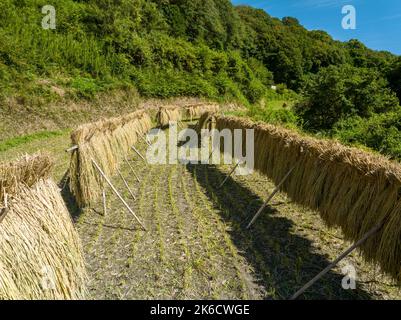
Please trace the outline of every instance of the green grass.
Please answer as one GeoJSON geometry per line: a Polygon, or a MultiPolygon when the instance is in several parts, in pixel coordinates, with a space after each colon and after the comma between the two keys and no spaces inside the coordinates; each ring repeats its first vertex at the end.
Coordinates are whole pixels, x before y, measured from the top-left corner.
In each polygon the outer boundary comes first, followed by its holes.
{"type": "Polygon", "coordinates": [[[54,137],[59,137],[65,134],[68,130],[60,130],[58,131],[43,131],[28,135],[21,136],[9,139],[2,142],[0,142],[0,152],[4,152],[9,150],[13,148],[19,147],[32,142],[34,141],[43,140],[54,137]]]}
{"type": "Polygon", "coordinates": [[[294,102],[293,100],[269,100],[268,101],[262,100],[260,103],[248,106],[246,109],[231,111],[225,113],[228,115],[232,115],[240,117],[247,117],[255,121],[259,121],[288,127],[291,128],[298,129],[299,119],[295,114],[292,109],[294,102]]]}

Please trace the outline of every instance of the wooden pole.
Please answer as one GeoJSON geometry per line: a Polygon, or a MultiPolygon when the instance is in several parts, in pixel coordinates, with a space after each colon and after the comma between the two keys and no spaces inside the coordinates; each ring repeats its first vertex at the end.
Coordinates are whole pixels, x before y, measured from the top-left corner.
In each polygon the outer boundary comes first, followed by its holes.
{"type": "Polygon", "coordinates": [[[9,208],[2,208],[0,211],[0,223],[3,221],[9,211],[9,208]]]}
{"type": "Polygon", "coordinates": [[[105,217],[107,214],[107,209],[106,196],[106,192],[104,187],[102,193],[103,207],[103,211],[105,217]]]}
{"type": "Polygon", "coordinates": [[[7,193],[4,192],[4,209],[3,207],[0,211],[0,224],[3,221],[9,211],[8,204],[8,197],[7,193]]]}
{"type": "Polygon", "coordinates": [[[133,149],[138,156],[140,156],[140,157],[146,164],[146,160],[145,159],[141,154],[135,147],[135,146],[130,147],[133,149]]]}
{"type": "Polygon", "coordinates": [[[248,223],[247,229],[249,229],[251,227],[261,214],[268,204],[274,197],[279,191],[282,185],[283,185],[290,175],[295,168],[297,166],[295,166],[290,169],[290,170],[278,185],[268,198],[263,205],[258,211],[249,224],[248,223]]]}
{"type": "Polygon", "coordinates": [[[219,189],[223,187],[226,182],[231,176],[240,164],[241,162],[238,160],[236,165],[235,166],[231,171],[229,174],[224,180],[218,188],[219,189]]]}
{"type": "Polygon", "coordinates": [[[141,135],[139,135],[142,140],[149,146],[151,146],[151,144],[141,135]]]}
{"type": "Polygon", "coordinates": [[[138,182],[139,183],[141,182],[135,171],[131,165],[126,157],[125,158],[124,157],[125,161],[134,175],[138,182]]]}
{"type": "Polygon", "coordinates": [[[72,147],[65,150],[67,152],[71,152],[77,150],[79,148],[78,145],[74,145],[76,146],[72,146],[72,147]]]}
{"type": "Polygon", "coordinates": [[[209,160],[211,160],[213,156],[213,155],[216,151],[220,151],[216,149],[214,149],[214,146],[213,145],[211,146],[212,150],[208,159],[209,160]]]}
{"type": "Polygon", "coordinates": [[[118,173],[125,185],[132,197],[135,202],[137,200],[131,189],[128,184],[126,180],[119,169],[117,169],[118,173]]]}
{"type": "Polygon", "coordinates": [[[95,167],[111,188],[112,190],[124,205],[130,213],[134,216],[137,221],[142,227],[145,231],[147,230],[146,228],[139,219],[134,212],[129,206],[108,178],[96,162],[92,159],[91,160],[95,167]]]}
{"type": "Polygon", "coordinates": [[[316,276],[290,298],[290,300],[295,300],[301,295],[316,282],[326,274],[332,269],[341,261],[370,238],[372,236],[375,234],[383,227],[384,223],[381,224],[376,226],[366,233],[362,238],[343,253],[334,261],[316,276]]]}
{"type": "Polygon", "coordinates": [[[215,151],[212,146],[212,150],[210,155],[208,159],[209,160],[211,160],[213,155],[215,151]]]}
{"type": "Polygon", "coordinates": [[[61,190],[64,190],[67,185],[68,181],[69,183],[69,178],[70,168],[69,168],[64,175],[62,179],[63,181],[64,179],[64,182],[61,190]]]}

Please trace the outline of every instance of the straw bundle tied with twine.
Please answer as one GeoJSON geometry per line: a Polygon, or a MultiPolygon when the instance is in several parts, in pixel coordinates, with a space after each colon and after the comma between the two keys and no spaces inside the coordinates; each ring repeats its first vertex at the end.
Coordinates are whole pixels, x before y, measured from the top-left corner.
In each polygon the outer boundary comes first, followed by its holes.
{"type": "Polygon", "coordinates": [[[163,107],[159,108],[158,113],[157,111],[156,118],[157,126],[163,128],[169,126],[170,121],[171,122],[176,122],[181,121],[182,117],[179,107],[169,106],[165,107],[163,107]]]}
{"type": "Polygon", "coordinates": [[[8,194],[7,208],[1,211],[7,210],[0,223],[0,299],[80,299],[85,297],[85,289],[86,273],[79,236],[74,229],[72,221],[56,184],[47,178],[52,164],[48,156],[38,154],[31,157],[26,156],[17,162],[0,165],[0,180],[8,186],[12,185],[14,189],[8,189],[8,194]],[[11,167],[11,171],[6,170],[11,167]]]}
{"type": "MultiPolygon", "coordinates": [[[[257,124],[240,118],[217,116],[216,123],[217,130],[230,129],[242,129],[245,138],[245,129],[255,129],[255,168],[272,179],[277,184],[294,165],[295,168],[282,188],[293,200],[305,206],[318,211],[329,227],[340,226],[346,239],[352,241],[356,241],[377,225],[384,225],[379,231],[359,248],[366,260],[380,265],[381,269],[396,280],[401,282],[401,167],[398,163],[394,163],[383,156],[373,154],[354,148],[346,147],[337,142],[328,140],[320,140],[309,137],[302,136],[292,131],[267,124],[257,124]]],[[[246,147],[244,137],[243,142],[244,152],[246,147]]]]}
{"type": "Polygon", "coordinates": [[[70,166],[70,189],[80,207],[90,206],[98,199],[102,192],[105,182],[93,166],[92,159],[97,162],[106,175],[110,177],[115,175],[120,164],[124,160],[130,149],[138,140],[139,136],[146,134],[151,128],[151,120],[149,115],[143,109],[124,116],[104,120],[93,123],[83,125],[73,132],[71,136],[73,144],[79,147],[72,155],[70,166]]]}

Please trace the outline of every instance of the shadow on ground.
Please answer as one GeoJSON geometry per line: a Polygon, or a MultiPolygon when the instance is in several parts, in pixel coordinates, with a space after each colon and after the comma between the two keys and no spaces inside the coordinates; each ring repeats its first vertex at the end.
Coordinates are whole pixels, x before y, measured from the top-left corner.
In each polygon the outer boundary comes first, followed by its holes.
{"type": "MultiPolygon", "coordinates": [[[[230,178],[222,189],[217,188],[225,177],[224,173],[214,166],[200,166],[188,165],[187,169],[203,188],[209,198],[231,230],[228,231],[235,246],[253,268],[259,280],[259,284],[265,288],[266,294],[266,299],[287,299],[322,270],[330,263],[327,258],[314,249],[310,240],[296,234],[292,231],[293,221],[283,216],[273,207],[268,207],[251,230],[246,230],[246,224],[263,204],[263,200],[250,189],[230,178]]],[[[344,290],[341,285],[344,275],[331,271],[306,292],[300,299],[372,299],[371,295],[362,289],[352,290],[344,290]]]]}
{"type": "Polygon", "coordinates": [[[63,199],[72,218],[74,222],[76,222],[82,212],[77,203],[75,198],[71,192],[69,186],[69,172],[68,169],[59,183],[59,187],[61,188],[61,194],[63,199]]]}

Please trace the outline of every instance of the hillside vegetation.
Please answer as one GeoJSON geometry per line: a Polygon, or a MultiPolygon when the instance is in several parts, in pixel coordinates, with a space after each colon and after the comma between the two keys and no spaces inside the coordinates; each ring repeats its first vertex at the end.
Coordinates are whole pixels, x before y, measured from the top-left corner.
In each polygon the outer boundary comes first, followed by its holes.
{"type": "MultiPolygon", "coordinates": [[[[280,123],[288,122],[307,131],[340,138],[344,142],[362,144],[396,158],[401,158],[401,153],[397,145],[401,136],[399,120],[401,112],[399,104],[401,81],[401,58],[389,53],[370,50],[356,39],[345,43],[334,40],[324,31],[308,31],[294,18],[288,17],[281,20],[270,16],[263,11],[244,6],[234,7],[229,0],[54,0],[50,3],[56,8],[56,30],[44,30],[41,26],[43,6],[49,4],[47,0],[5,0],[0,3],[0,117],[6,119],[0,126],[0,138],[8,136],[14,120],[34,115],[34,119],[55,118],[62,128],[62,122],[76,115],[77,108],[61,108],[63,115],[56,106],[67,101],[91,100],[104,92],[108,94],[112,91],[129,92],[130,96],[166,98],[181,96],[203,97],[214,100],[237,101],[250,108],[250,116],[280,123]],[[293,108],[271,110],[268,103],[271,99],[297,102],[293,108]],[[277,93],[270,89],[272,84],[277,85],[277,93]],[[373,132],[366,127],[370,125],[374,127],[373,132]]],[[[78,108],[80,118],[86,111],[78,108]]]]}

